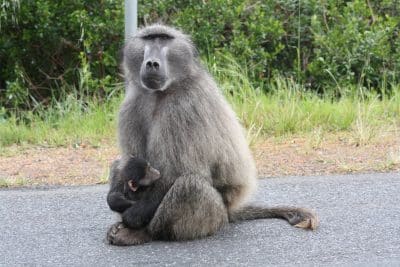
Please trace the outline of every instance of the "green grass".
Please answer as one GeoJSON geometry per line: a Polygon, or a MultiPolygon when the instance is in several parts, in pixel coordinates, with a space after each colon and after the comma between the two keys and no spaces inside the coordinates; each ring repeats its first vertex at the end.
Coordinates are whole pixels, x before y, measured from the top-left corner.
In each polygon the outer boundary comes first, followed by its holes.
{"type": "MultiPolygon", "coordinates": [[[[306,91],[292,80],[279,77],[263,88],[254,88],[248,78],[247,70],[239,66],[232,60],[226,58],[228,68],[220,68],[213,59],[209,59],[209,69],[221,87],[228,100],[232,104],[240,119],[248,130],[250,142],[266,136],[284,136],[290,134],[304,134],[311,133],[318,143],[319,136],[325,132],[338,132],[347,131],[352,133],[357,143],[362,144],[366,143],[382,129],[389,127],[397,128],[400,124],[400,86],[396,86],[390,97],[385,95],[381,100],[376,94],[364,92],[358,88],[348,88],[344,91],[352,92],[339,99],[335,99],[328,96],[322,97],[306,91]]],[[[122,98],[121,94],[116,94],[105,101],[98,101],[94,99],[81,100],[75,95],[68,95],[63,102],[55,102],[47,108],[38,106],[34,112],[23,112],[0,121],[0,148],[14,144],[36,144],[52,146],[77,145],[84,143],[96,146],[105,140],[115,140],[116,116],[118,108],[122,98]]],[[[117,90],[123,92],[122,87],[117,90]]]]}
{"type": "Polygon", "coordinates": [[[26,179],[20,178],[14,179],[16,180],[11,180],[4,178],[0,178],[0,188],[5,188],[19,186],[19,187],[29,185],[29,183],[26,179]]]}
{"type": "Polygon", "coordinates": [[[34,112],[22,112],[18,116],[14,115],[0,123],[0,146],[7,146],[13,144],[36,144],[52,146],[72,145],[89,144],[95,146],[99,145],[104,139],[115,139],[115,118],[119,104],[122,98],[117,96],[112,97],[107,101],[100,102],[93,99],[85,102],[80,101],[74,96],[69,96],[62,102],[56,102],[48,108],[34,112]]]}
{"type": "Polygon", "coordinates": [[[313,132],[340,132],[347,131],[352,133],[357,143],[362,144],[366,143],[380,130],[400,126],[400,86],[395,87],[390,97],[386,95],[380,99],[376,93],[368,93],[364,90],[357,88],[347,88],[343,91],[349,92],[339,99],[328,96],[321,97],[314,93],[309,92],[292,80],[278,77],[264,88],[254,88],[248,79],[247,70],[239,66],[228,58],[228,69],[221,69],[215,64],[210,64],[210,70],[214,75],[221,86],[227,98],[232,105],[245,126],[249,131],[249,137],[250,141],[263,136],[282,136],[290,134],[305,134],[313,132]]]}

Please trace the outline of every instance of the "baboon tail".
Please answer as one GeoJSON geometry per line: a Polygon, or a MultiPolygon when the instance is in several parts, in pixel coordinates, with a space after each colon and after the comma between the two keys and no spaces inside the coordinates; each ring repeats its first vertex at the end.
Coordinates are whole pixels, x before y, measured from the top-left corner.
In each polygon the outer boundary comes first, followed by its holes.
{"type": "Polygon", "coordinates": [[[273,207],[269,208],[265,207],[249,206],[245,206],[238,210],[234,211],[229,214],[229,221],[234,222],[246,220],[262,219],[275,218],[283,219],[289,222],[290,224],[300,228],[315,230],[319,226],[319,221],[317,215],[312,211],[304,208],[288,207],[273,207]]]}

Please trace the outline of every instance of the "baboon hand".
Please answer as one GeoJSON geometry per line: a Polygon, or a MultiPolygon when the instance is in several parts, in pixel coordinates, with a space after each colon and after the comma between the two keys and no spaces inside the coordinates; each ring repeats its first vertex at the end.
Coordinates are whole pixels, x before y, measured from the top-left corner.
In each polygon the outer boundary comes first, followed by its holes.
{"type": "Polygon", "coordinates": [[[146,218],[146,216],[143,212],[145,211],[143,209],[139,209],[139,207],[135,206],[132,207],[127,209],[122,215],[122,220],[124,224],[128,227],[133,229],[137,229],[141,228],[147,224],[150,220],[150,218],[146,218]]]}

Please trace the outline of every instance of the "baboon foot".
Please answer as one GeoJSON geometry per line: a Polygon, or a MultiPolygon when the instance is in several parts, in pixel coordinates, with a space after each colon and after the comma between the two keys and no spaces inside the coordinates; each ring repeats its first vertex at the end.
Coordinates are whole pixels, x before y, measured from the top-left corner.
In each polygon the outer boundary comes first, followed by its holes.
{"type": "Polygon", "coordinates": [[[290,224],[296,227],[305,229],[316,230],[319,225],[319,221],[318,216],[312,211],[307,209],[301,208],[299,208],[294,210],[287,213],[287,219],[290,224]]]}
{"type": "Polygon", "coordinates": [[[146,231],[145,229],[139,229],[139,230],[127,228],[122,222],[118,222],[113,224],[107,232],[106,238],[109,244],[112,245],[122,246],[139,245],[151,241],[151,237],[146,231]]]}

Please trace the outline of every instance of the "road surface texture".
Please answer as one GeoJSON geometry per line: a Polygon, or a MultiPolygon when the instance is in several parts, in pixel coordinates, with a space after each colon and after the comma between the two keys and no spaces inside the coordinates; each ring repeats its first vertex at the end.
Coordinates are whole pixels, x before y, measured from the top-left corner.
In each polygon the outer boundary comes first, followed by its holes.
{"type": "Polygon", "coordinates": [[[318,177],[291,177],[260,180],[259,189],[253,200],[257,204],[275,205],[286,204],[314,208],[320,216],[320,228],[314,232],[295,228],[280,220],[259,220],[232,224],[216,235],[205,239],[187,242],[154,242],[135,247],[116,247],[105,244],[104,239],[107,228],[115,221],[116,216],[107,207],[105,200],[108,187],[104,185],[98,186],[0,190],[0,266],[30,265],[41,266],[56,266],[60,265],[79,266],[133,266],[240,266],[295,265],[400,266],[400,174],[396,173],[374,174],[318,177]]]}

